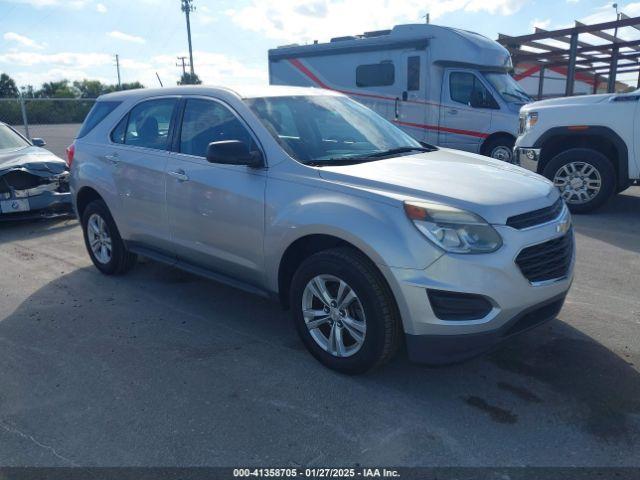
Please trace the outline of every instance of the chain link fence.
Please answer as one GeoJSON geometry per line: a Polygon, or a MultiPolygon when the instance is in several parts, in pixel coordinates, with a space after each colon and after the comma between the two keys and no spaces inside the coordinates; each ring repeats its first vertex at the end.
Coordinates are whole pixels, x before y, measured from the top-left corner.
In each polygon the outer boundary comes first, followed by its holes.
{"type": "Polygon", "coordinates": [[[72,142],[81,124],[97,99],[55,98],[0,98],[0,121],[10,125],[30,139],[35,138],[43,138],[47,143],[47,148],[57,155],[64,157],[65,148],[72,142]]]}

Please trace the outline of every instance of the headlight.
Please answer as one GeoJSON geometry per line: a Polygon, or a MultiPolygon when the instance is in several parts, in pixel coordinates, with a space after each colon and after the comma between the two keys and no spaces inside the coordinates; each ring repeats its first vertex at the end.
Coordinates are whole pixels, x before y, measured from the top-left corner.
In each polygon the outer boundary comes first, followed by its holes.
{"type": "Polygon", "coordinates": [[[529,130],[530,129],[534,126],[535,126],[538,121],[538,112],[528,112],[525,117],[525,123],[524,127],[525,131],[529,130]]]}
{"type": "Polygon", "coordinates": [[[424,202],[405,202],[404,207],[406,214],[413,222],[417,229],[436,245],[448,252],[455,253],[489,253],[498,250],[502,245],[502,239],[495,229],[479,216],[475,214],[449,206],[424,202]]]}

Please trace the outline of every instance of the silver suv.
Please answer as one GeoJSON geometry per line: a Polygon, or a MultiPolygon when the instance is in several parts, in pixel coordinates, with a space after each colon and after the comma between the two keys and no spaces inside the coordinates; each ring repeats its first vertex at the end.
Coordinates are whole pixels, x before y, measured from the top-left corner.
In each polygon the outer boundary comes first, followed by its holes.
{"type": "Polygon", "coordinates": [[[108,275],[126,273],[141,255],[262,295],[276,297],[291,312],[300,337],[311,353],[326,366],[347,373],[360,373],[389,361],[403,340],[412,360],[435,364],[455,362],[480,353],[506,339],[556,316],[571,284],[575,257],[570,215],[557,190],[547,179],[518,167],[484,157],[420,144],[377,114],[341,94],[308,88],[272,87],[252,89],[181,87],[116,93],[101,97],[85,122],[82,135],[69,149],[71,188],[89,254],[97,269],[108,275]]]}

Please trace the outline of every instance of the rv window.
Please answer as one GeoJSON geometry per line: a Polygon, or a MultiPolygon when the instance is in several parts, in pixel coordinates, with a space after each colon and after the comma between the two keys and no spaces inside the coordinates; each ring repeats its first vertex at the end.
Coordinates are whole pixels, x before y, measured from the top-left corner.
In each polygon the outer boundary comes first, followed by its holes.
{"type": "Polygon", "coordinates": [[[377,64],[361,65],[356,68],[356,83],[358,87],[373,87],[394,85],[395,79],[395,69],[393,63],[389,62],[384,62],[377,64]]]}
{"type": "Polygon", "coordinates": [[[420,56],[412,56],[407,58],[407,91],[415,91],[420,89],[420,56]]]}
{"type": "Polygon", "coordinates": [[[479,79],[473,73],[463,72],[451,72],[449,79],[450,96],[453,101],[478,108],[486,108],[497,109],[499,107],[492,95],[479,79]]]}

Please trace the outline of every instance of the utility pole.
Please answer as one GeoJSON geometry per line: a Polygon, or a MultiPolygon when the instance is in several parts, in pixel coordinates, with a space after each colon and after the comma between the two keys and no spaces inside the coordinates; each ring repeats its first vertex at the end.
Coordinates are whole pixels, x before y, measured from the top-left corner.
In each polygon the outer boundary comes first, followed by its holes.
{"type": "Polygon", "coordinates": [[[191,34],[190,25],[190,13],[196,9],[192,4],[193,0],[181,0],[181,10],[185,13],[186,19],[187,30],[189,51],[190,68],[190,72],[193,78],[194,74],[195,76],[194,69],[193,57],[192,48],[191,34]]]}
{"type": "Polygon", "coordinates": [[[177,56],[178,62],[177,64],[176,62],[176,66],[182,66],[183,76],[186,75],[186,66],[188,66],[187,62],[186,61],[187,57],[183,56],[179,56],[178,58],[177,56]]]}
{"type": "Polygon", "coordinates": [[[117,70],[118,84],[118,88],[121,89],[121,77],[120,72],[119,55],[117,54],[115,54],[115,58],[117,70]]]}

